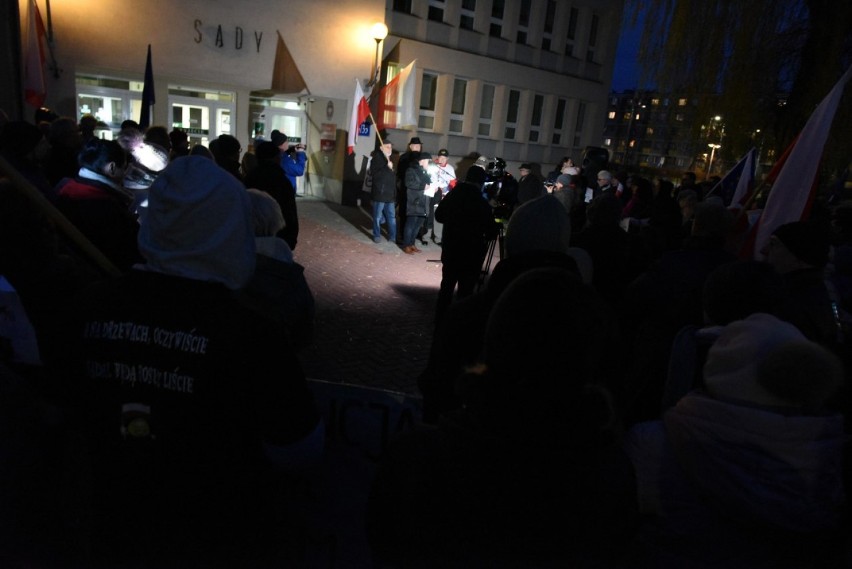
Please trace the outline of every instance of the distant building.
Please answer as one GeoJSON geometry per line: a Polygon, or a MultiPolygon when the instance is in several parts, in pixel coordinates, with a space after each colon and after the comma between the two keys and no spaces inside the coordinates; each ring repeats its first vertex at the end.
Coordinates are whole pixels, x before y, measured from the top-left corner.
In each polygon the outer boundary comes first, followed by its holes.
{"type": "MultiPolygon", "coordinates": [[[[707,145],[711,143],[720,144],[724,136],[724,123],[715,120],[715,116],[703,116],[701,109],[708,108],[707,97],[701,98],[651,92],[626,91],[610,94],[603,136],[603,146],[610,150],[613,162],[631,170],[642,168],[651,168],[675,172],[691,170],[701,174],[706,174],[710,149],[707,145]]],[[[712,175],[722,171],[722,160],[717,156],[714,160],[712,175]]]]}

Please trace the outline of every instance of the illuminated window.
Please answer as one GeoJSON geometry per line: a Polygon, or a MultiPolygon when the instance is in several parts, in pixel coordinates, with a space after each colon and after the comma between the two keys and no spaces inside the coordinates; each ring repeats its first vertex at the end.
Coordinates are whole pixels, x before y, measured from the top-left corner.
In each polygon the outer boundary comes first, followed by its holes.
{"type": "Polygon", "coordinates": [[[686,106],[688,101],[687,100],[686,98],[680,98],[678,101],[678,106],[686,106]]]}
{"type": "Polygon", "coordinates": [[[604,146],[612,146],[612,139],[610,138],[605,138],[604,141],[604,146]]]}
{"type": "Polygon", "coordinates": [[[615,119],[616,117],[616,112],[614,111],[610,111],[608,114],[608,118],[611,119],[615,119]]]}
{"type": "Polygon", "coordinates": [[[681,122],[685,121],[684,120],[684,114],[680,113],[677,113],[675,116],[675,120],[681,122]]]}
{"type": "Polygon", "coordinates": [[[654,106],[659,106],[660,104],[660,99],[658,98],[652,98],[651,101],[651,105],[654,106]]]}

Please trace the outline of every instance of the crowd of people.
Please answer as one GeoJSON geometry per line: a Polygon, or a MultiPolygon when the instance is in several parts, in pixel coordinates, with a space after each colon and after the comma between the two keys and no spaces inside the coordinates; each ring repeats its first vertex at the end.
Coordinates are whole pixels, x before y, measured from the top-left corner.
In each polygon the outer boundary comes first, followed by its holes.
{"type": "MultiPolygon", "coordinates": [[[[419,379],[425,421],[435,428],[398,439],[383,459],[370,502],[370,537],[378,555],[394,564],[426,559],[434,566],[484,566],[674,567],[841,567],[850,564],[850,513],[844,493],[852,466],[848,436],[852,401],[848,386],[852,361],[849,215],[852,201],[814,210],[811,220],[784,224],[775,229],[759,260],[742,260],[744,213],[713,179],[700,185],[689,171],[678,183],[576,165],[566,156],[546,178],[535,175],[533,163],[522,164],[516,181],[497,159],[478,159],[438,202],[434,219],[442,224],[442,277],[429,362],[419,379]],[[498,236],[503,228],[501,259],[483,282],[487,244],[498,236]]],[[[403,174],[408,205],[429,190],[429,157],[416,140],[403,157],[420,159],[403,174]]],[[[426,216],[409,205],[400,212],[426,216]]],[[[402,245],[411,246],[413,229],[402,245]]]]}
{"type": "MultiPolygon", "coordinates": [[[[247,169],[239,140],[227,134],[191,149],[185,132],[127,122],[113,141],[86,135],[85,120],[49,116],[38,124],[11,120],[0,126],[0,154],[10,166],[0,181],[0,276],[20,300],[20,312],[3,319],[0,413],[3,472],[0,557],[2,566],[99,567],[264,567],[287,546],[277,535],[306,472],[322,458],[325,428],[296,353],[312,341],[314,300],[301,266],[294,259],[299,227],[294,187],[281,161],[304,162],[285,154],[288,144],[277,131],[271,141],[258,141],[252,166],[247,169]]],[[[295,528],[290,545],[301,548],[295,528]]]]}
{"type": "MultiPolygon", "coordinates": [[[[568,156],[546,177],[524,162],[514,178],[502,159],[481,157],[461,171],[441,148],[433,159],[416,136],[395,161],[391,142],[384,138],[369,163],[374,242],[396,241],[405,255],[416,255],[428,241],[441,248],[442,273],[428,364],[419,379],[423,428],[395,439],[379,461],[364,520],[375,566],[385,567],[844,567],[850,563],[852,524],[844,489],[850,486],[850,319],[852,291],[852,206],[842,203],[774,231],[760,261],[738,259],[738,220],[729,203],[686,174],[680,184],[575,165],[568,156]],[[482,278],[489,247],[500,242],[499,262],[482,278]]],[[[3,328],[0,373],[0,445],[5,483],[0,491],[1,561],[7,566],[184,567],[271,567],[294,561],[305,537],[295,511],[312,468],[323,457],[324,425],[297,357],[312,336],[313,296],[293,253],[299,243],[294,178],[304,172],[304,148],[291,151],[288,137],[276,130],[249,155],[228,134],[190,149],[185,132],[126,124],[113,142],[90,136],[91,122],[40,113],[36,124],[11,120],[0,126],[0,153],[13,172],[0,182],[0,287],[13,287],[22,302],[16,329],[3,328]]]]}

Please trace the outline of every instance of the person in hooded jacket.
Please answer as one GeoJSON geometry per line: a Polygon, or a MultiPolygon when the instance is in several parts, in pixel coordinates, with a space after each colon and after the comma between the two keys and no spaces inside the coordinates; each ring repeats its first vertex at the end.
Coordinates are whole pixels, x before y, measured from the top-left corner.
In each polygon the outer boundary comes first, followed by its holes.
{"type": "Polygon", "coordinates": [[[204,156],[175,158],[159,175],[149,191],[149,213],[139,232],[139,248],[147,261],[123,276],[87,290],[76,303],[79,312],[68,331],[68,406],[85,441],[91,475],[94,566],[114,567],[131,561],[142,566],[262,566],[260,560],[281,543],[272,537],[276,516],[274,495],[283,487],[275,469],[293,474],[320,455],[324,433],[317,408],[283,326],[241,304],[233,292],[246,286],[256,269],[255,242],[248,194],[240,182],[204,156]]]}
{"type": "Polygon", "coordinates": [[[838,359],[826,349],[806,339],[796,327],[768,314],[757,313],[727,325],[710,348],[704,368],[704,389],[688,393],[658,421],[637,424],[630,430],[626,446],[636,469],[640,511],[648,516],[642,530],[644,566],[714,568],[839,567],[842,556],[842,450],[845,440],[842,415],[825,410],[825,403],[842,383],[842,367],[838,359]]]}

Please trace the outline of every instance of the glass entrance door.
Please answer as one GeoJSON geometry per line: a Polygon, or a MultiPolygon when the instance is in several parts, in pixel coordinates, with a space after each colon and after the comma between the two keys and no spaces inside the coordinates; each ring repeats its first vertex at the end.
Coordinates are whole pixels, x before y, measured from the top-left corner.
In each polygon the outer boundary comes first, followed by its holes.
{"type": "Polygon", "coordinates": [[[169,104],[171,120],[171,128],[178,128],[187,131],[190,147],[199,144],[209,148],[209,143],[220,135],[225,134],[234,135],[232,120],[235,114],[235,105],[231,94],[216,98],[202,92],[178,95],[170,90],[169,104]]]}

